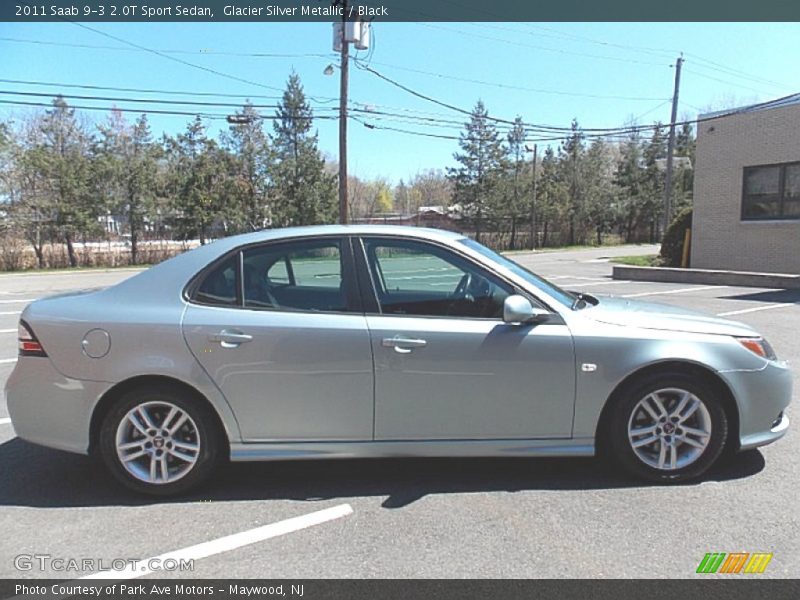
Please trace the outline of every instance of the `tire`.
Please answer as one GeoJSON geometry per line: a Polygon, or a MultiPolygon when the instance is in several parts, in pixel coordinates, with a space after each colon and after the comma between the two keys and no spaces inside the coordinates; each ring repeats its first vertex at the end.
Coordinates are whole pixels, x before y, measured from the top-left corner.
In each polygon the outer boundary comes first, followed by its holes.
{"type": "Polygon", "coordinates": [[[717,392],[710,386],[696,377],[681,372],[671,372],[645,377],[622,390],[612,407],[607,440],[612,456],[621,467],[638,478],[660,482],[680,482],[699,477],[715,463],[722,453],[728,434],[728,421],[717,392]]]}
{"type": "Polygon", "coordinates": [[[220,453],[223,446],[212,410],[203,402],[188,394],[181,387],[164,384],[144,386],[127,391],[115,402],[102,421],[99,438],[99,450],[104,463],[114,477],[129,489],[143,494],[166,496],[182,494],[199,485],[212,474],[220,459],[220,453]]]}

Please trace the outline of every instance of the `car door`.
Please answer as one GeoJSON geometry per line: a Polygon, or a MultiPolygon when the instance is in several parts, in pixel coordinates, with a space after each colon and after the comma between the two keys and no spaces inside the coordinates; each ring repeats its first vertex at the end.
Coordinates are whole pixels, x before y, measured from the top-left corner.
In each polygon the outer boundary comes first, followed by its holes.
{"type": "Polygon", "coordinates": [[[348,238],[327,237],[270,243],[243,248],[212,267],[197,282],[183,320],[183,331],[187,344],[198,361],[224,394],[236,415],[244,441],[333,440],[370,440],[373,432],[373,370],[371,349],[365,318],[359,308],[352,270],[352,256],[348,238]]]}
{"type": "Polygon", "coordinates": [[[405,440],[570,438],[575,392],[574,350],[572,336],[560,317],[537,325],[506,324],[502,319],[503,299],[517,291],[514,287],[452,249],[423,241],[383,237],[364,237],[359,258],[362,281],[371,286],[375,305],[367,315],[375,364],[375,440],[405,440]]]}

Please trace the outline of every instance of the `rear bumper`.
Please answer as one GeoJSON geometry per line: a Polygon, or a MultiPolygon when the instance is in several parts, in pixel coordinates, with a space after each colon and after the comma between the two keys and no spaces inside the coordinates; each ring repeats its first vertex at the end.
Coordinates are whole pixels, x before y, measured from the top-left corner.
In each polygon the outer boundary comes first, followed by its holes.
{"type": "Polygon", "coordinates": [[[110,384],[102,382],[81,381],[65,377],[54,368],[48,357],[20,357],[7,382],[5,391],[9,415],[16,433],[21,438],[30,442],[57,449],[84,454],[88,453],[90,437],[90,422],[92,411],[97,401],[110,384]]]}

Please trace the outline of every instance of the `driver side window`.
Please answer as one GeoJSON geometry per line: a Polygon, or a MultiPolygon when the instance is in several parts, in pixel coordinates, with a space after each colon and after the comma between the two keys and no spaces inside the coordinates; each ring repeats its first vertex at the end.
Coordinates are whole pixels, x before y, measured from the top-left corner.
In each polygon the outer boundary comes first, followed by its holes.
{"type": "Polygon", "coordinates": [[[364,239],[368,262],[382,314],[393,314],[440,317],[502,318],[504,299],[513,293],[510,286],[457,254],[434,245],[408,240],[364,239]]]}

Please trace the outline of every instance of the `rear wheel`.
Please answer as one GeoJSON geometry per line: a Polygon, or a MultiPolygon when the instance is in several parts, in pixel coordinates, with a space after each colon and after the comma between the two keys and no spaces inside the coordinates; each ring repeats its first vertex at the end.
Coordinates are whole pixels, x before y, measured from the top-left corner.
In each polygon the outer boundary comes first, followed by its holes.
{"type": "Polygon", "coordinates": [[[211,474],[219,458],[220,444],[211,410],[204,404],[190,397],[177,387],[156,385],[134,389],[123,394],[104,418],[100,433],[100,451],[105,464],[116,478],[130,489],[147,494],[166,495],[182,493],[199,484],[211,474]]]}
{"type": "Polygon", "coordinates": [[[682,481],[700,476],[716,461],[722,452],[727,436],[727,417],[714,389],[693,377],[678,372],[652,376],[634,384],[622,392],[613,410],[610,424],[609,441],[617,462],[627,470],[638,477],[659,481],[682,481]]]}

